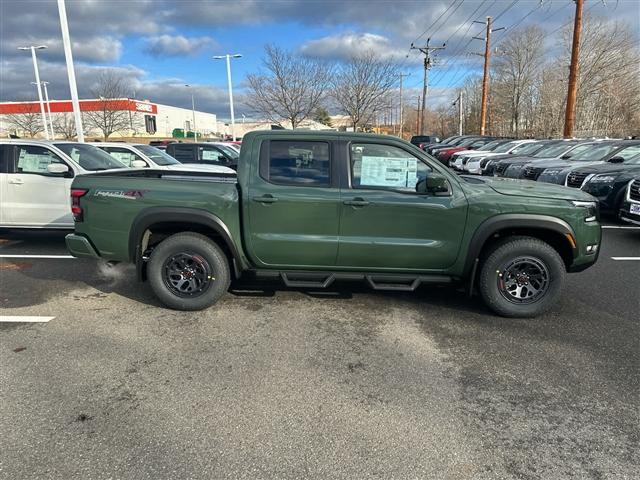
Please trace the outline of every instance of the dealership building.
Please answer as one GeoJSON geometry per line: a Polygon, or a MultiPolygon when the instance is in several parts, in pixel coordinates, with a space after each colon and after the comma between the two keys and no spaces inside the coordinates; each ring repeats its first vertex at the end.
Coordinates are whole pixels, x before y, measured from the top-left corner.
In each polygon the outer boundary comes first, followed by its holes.
{"type": "MultiPolygon", "coordinates": [[[[126,138],[166,138],[192,136],[194,131],[202,138],[214,138],[220,135],[217,131],[217,119],[215,114],[197,111],[128,98],[117,99],[94,99],[80,100],[80,110],[85,115],[90,112],[98,113],[106,111],[115,112],[122,127],[109,139],[126,138]]],[[[38,101],[30,102],[0,102],[0,137],[6,138],[11,135],[21,137],[28,136],[26,129],[19,126],[26,121],[42,123],[40,105],[38,101]]],[[[53,100],[44,103],[46,114],[53,126],[55,138],[64,138],[63,132],[56,132],[56,125],[60,125],[62,120],[70,120],[73,114],[72,103],[67,100],[53,100]]],[[[90,126],[88,121],[83,120],[84,133],[87,138],[101,138],[102,134],[100,130],[90,126]]],[[[39,133],[37,137],[44,138],[44,133],[39,133]]]]}

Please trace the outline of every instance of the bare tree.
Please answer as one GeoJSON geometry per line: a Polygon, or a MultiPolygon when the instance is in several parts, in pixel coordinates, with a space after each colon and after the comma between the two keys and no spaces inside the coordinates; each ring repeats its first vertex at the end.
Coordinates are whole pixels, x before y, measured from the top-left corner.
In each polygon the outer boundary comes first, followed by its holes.
{"type": "Polygon", "coordinates": [[[338,72],[333,76],[331,94],[341,111],[350,117],[355,131],[361,125],[369,123],[377,112],[384,107],[387,95],[394,86],[398,78],[393,64],[380,59],[372,50],[363,54],[354,56],[340,68],[338,72]]]}
{"type": "Polygon", "coordinates": [[[42,122],[40,110],[33,109],[33,111],[25,113],[7,115],[5,120],[10,130],[15,130],[21,134],[33,138],[39,133],[45,131],[42,122]]]}
{"type": "Polygon", "coordinates": [[[66,140],[71,140],[75,139],[77,135],[75,121],[73,114],[69,113],[59,113],[54,117],[53,122],[54,131],[58,134],[62,136],[66,140]]]}
{"type": "Polygon", "coordinates": [[[506,39],[499,48],[499,52],[495,63],[496,81],[498,88],[503,87],[507,102],[504,115],[509,118],[511,131],[518,137],[522,127],[522,111],[526,104],[535,94],[534,90],[539,79],[543,67],[545,54],[544,43],[545,34],[543,30],[535,25],[513,32],[506,39]]]}
{"type": "Polygon", "coordinates": [[[266,72],[259,74],[252,74],[247,76],[247,81],[249,85],[246,104],[254,111],[270,121],[280,125],[283,120],[287,120],[294,129],[313,114],[320,105],[326,91],[331,73],[331,67],[316,60],[309,59],[283,50],[273,45],[266,45],[265,50],[264,66],[266,72]]]}
{"type": "Polygon", "coordinates": [[[137,112],[131,112],[125,109],[124,101],[128,96],[130,89],[124,78],[111,71],[105,71],[98,78],[97,85],[92,91],[92,95],[99,100],[98,109],[91,111],[87,111],[83,113],[83,122],[86,126],[88,130],[93,130],[100,131],[106,141],[112,134],[131,130],[135,133],[141,121],[140,116],[137,112]]]}

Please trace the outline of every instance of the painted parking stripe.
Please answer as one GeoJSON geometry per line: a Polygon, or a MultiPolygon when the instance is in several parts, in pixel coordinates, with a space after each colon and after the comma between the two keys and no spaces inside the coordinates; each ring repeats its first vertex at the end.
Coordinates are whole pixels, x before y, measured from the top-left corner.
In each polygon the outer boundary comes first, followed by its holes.
{"type": "Polygon", "coordinates": [[[0,323],[4,322],[11,323],[46,323],[56,318],[52,316],[0,316],[0,323]]]}
{"type": "Polygon", "coordinates": [[[68,255],[36,255],[14,254],[0,254],[0,258],[30,258],[53,259],[74,259],[75,257],[68,255]]]}
{"type": "Polygon", "coordinates": [[[640,261],[640,257],[611,257],[613,260],[618,261],[640,261]]]}
{"type": "Polygon", "coordinates": [[[601,229],[616,229],[635,230],[640,230],[640,226],[618,226],[610,225],[606,225],[601,227],[603,228],[601,229]]]}

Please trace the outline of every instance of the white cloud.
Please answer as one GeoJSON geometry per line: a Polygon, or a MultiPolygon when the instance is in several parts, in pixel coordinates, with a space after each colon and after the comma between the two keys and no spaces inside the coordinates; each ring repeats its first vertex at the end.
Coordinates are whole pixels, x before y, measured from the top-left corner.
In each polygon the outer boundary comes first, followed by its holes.
{"type": "Polygon", "coordinates": [[[147,44],[146,51],[152,55],[157,56],[172,56],[193,55],[207,47],[212,48],[215,44],[212,38],[206,36],[189,38],[181,35],[171,35],[165,34],[163,35],[149,37],[146,41],[147,44]]]}
{"type": "Polygon", "coordinates": [[[328,36],[306,42],[300,48],[301,53],[307,56],[326,59],[343,60],[369,52],[374,51],[379,59],[398,62],[415,60],[411,58],[407,60],[407,50],[398,48],[389,38],[381,35],[370,33],[363,33],[348,32],[339,34],[328,36]]]}

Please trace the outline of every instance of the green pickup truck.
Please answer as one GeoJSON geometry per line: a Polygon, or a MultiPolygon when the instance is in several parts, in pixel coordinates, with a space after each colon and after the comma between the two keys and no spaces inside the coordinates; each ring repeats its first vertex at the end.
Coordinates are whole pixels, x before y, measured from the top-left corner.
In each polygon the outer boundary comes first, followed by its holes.
{"type": "Polygon", "coordinates": [[[236,174],[143,170],[77,176],[70,191],[76,231],[65,238],[69,251],[76,256],[135,263],[140,280],[148,279],[155,294],[167,306],[181,310],[198,310],[213,305],[227,290],[232,279],[247,276],[279,278],[290,287],[326,288],[335,280],[364,280],[374,289],[413,291],[421,284],[458,283],[470,294],[478,290],[488,307],[501,316],[534,317],[552,306],[562,289],[567,272],[582,271],[596,262],[602,235],[595,198],[577,189],[510,179],[457,176],[415,146],[394,137],[351,133],[295,131],[250,132],[244,138],[236,174]]]}

